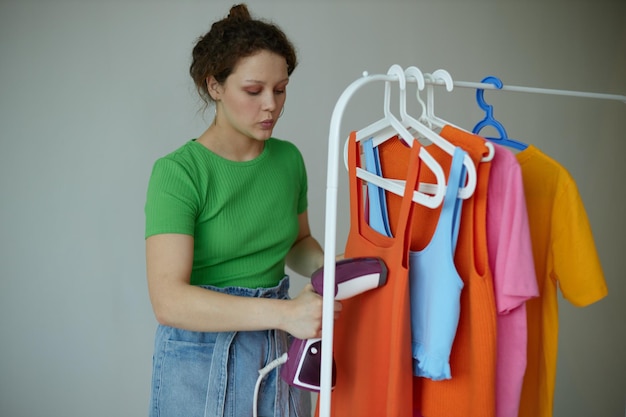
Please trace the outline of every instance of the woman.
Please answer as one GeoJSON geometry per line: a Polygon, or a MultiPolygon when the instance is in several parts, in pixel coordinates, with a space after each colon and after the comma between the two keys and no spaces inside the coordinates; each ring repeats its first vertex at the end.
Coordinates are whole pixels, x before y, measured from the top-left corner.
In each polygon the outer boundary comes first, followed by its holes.
{"type": "MultiPolygon", "coordinates": [[[[215,119],[203,134],[155,162],[148,188],[146,206],[146,246],[148,289],[158,323],[153,361],[151,416],[250,416],[258,370],[281,355],[289,345],[288,334],[304,339],[321,336],[322,300],[309,283],[294,300],[288,297],[289,278],[285,274],[285,264],[301,275],[309,276],[323,264],[323,252],[317,241],[311,236],[307,216],[307,179],[302,155],[293,144],[272,137],[272,131],[283,110],[289,78],[297,64],[294,47],[277,26],[251,17],[245,4],[231,7],[228,17],[214,23],[209,32],[200,38],[193,50],[190,73],[203,100],[215,106],[215,119]]],[[[274,370],[263,381],[258,405],[259,415],[278,416],[310,415],[310,394],[288,386],[274,370]]]]}

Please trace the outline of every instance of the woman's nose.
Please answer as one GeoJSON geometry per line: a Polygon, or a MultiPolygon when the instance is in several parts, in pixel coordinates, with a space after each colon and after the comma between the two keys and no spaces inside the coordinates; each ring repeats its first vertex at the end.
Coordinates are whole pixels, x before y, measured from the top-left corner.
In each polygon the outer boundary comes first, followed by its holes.
{"type": "Polygon", "coordinates": [[[265,96],[263,104],[263,110],[272,111],[276,110],[276,100],[273,94],[269,94],[265,96]]]}

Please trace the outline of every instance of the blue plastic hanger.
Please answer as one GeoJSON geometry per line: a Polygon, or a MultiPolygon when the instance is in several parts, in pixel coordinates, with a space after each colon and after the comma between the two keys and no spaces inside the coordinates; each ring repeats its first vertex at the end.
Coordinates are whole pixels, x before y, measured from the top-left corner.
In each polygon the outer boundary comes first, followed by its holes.
{"type": "MultiPolygon", "coordinates": [[[[488,104],[484,99],[484,89],[477,89],[476,97],[479,107],[486,112],[485,118],[476,124],[471,133],[477,134],[485,127],[490,126],[494,127],[500,135],[500,138],[486,137],[485,138],[499,144],[521,150],[526,149],[528,145],[519,141],[509,138],[504,126],[497,120],[493,116],[493,106],[488,104]]],[[[491,83],[499,89],[503,87],[502,81],[498,78],[494,76],[487,76],[480,82],[485,83],[491,83]]]]}

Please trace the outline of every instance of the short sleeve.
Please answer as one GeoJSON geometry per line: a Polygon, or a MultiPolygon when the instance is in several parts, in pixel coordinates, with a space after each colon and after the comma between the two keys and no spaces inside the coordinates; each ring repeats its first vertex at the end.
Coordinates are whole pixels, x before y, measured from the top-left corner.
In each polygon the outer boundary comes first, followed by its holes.
{"type": "Polygon", "coordinates": [[[496,304],[499,314],[508,313],[521,305],[528,300],[539,295],[535,270],[526,202],[524,192],[522,175],[520,166],[512,152],[505,148],[496,145],[496,155],[493,160],[492,169],[489,180],[489,193],[487,205],[488,214],[487,219],[489,261],[494,278],[496,293],[496,304]]]}
{"type": "Polygon", "coordinates": [[[198,210],[198,194],[190,174],[181,164],[172,159],[162,158],[155,162],[148,185],[145,208],[145,238],[156,234],[169,233],[194,234],[195,222],[198,210]]]}
{"type": "Polygon", "coordinates": [[[308,206],[308,196],[307,198],[308,190],[308,179],[307,175],[306,168],[303,158],[300,152],[298,150],[298,169],[300,173],[300,192],[298,198],[297,209],[297,213],[301,214],[307,210],[308,206]]]}
{"type": "Polygon", "coordinates": [[[551,276],[556,279],[564,297],[575,306],[582,307],[593,303],[604,297],[608,292],[598,254],[595,245],[590,224],[581,198],[574,180],[570,178],[562,189],[562,193],[558,196],[553,214],[554,235],[552,245],[554,264],[551,271],[551,276]]]}

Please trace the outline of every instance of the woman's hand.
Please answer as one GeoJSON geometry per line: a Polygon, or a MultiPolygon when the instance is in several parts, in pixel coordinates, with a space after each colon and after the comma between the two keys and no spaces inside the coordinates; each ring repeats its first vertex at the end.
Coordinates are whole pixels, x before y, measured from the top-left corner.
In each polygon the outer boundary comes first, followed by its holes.
{"type": "MultiPolygon", "coordinates": [[[[285,319],[285,323],[283,329],[295,337],[302,339],[318,338],[321,337],[322,323],[322,307],[323,301],[322,296],[315,292],[313,287],[309,282],[295,299],[290,300],[291,306],[288,315],[285,319]]],[[[335,300],[334,305],[334,317],[337,318],[341,308],[341,303],[335,300]]]]}

